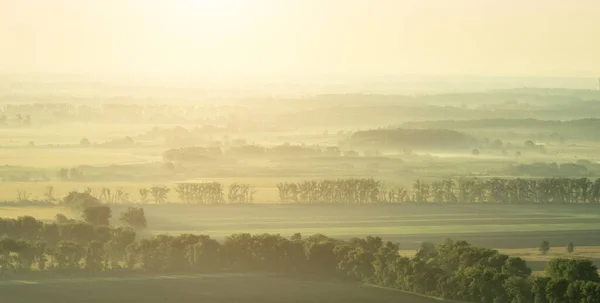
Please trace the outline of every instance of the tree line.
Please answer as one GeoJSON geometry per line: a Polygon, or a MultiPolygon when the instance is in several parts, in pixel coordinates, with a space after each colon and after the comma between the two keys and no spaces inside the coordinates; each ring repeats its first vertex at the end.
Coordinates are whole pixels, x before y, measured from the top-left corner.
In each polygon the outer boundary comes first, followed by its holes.
{"type": "Polygon", "coordinates": [[[0,219],[0,275],[31,274],[35,272],[76,272],[94,274],[104,272],[142,272],[156,274],[175,272],[187,272],[260,271],[342,278],[449,299],[481,303],[600,303],[600,284],[597,269],[589,260],[555,259],[548,264],[545,277],[533,277],[524,260],[502,254],[495,250],[475,247],[464,241],[449,240],[439,245],[424,243],[413,257],[400,256],[398,244],[384,241],[378,237],[355,238],[348,240],[335,239],[320,234],[304,237],[298,233],[288,238],[277,234],[232,234],[220,242],[205,235],[182,234],[178,236],[162,235],[144,238],[137,235],[134,229],[128,227],[98,226],[80,221],[44,223],[32,217],[23,217],[16,219],[0,219]]]}
{"type": "MultiPolygon", "coordinates": [[[[593,180],[586,178],[566,178],[517,179],[463,177],[455,179],[446,179],[430,181],[416,180],[411,187],[401,187],[389,188],[379,181],[369,178],[358,178],[327,180],[306,180],[298,182],[281,182],[276,185],[280,203],[325,204],[367,204],[390,203],[482,203],[505,204],[600,204],[600,178],[593,180]]],[[[150,203],[163,204],[168,202],[168,194],[173,190],[182,202],[193,204],[214,204],[229,203],[242,204],[254,202],[255,189],[247,184],[233,183],[228,186],[225,193],[225,187],[219,182],[177,183],[173,188],[160,185],[139,189],[139,202],[145,204],[150,203]]],[[[88,187],[84,192],[104,203],[131,203],[130,195],[121,188],[113,190],[106,187],[97,192],[88,187]]],[[[20,202],[29,201],[31,193],[19,190],[17,197],[20,202]]],[[[56,201],[52,187],[48,187],[43,196],[50,202],[56,201]]]]}
{"type": "Polygon", "coordinates": [[[413,185],[413,194],[411,198],[413,202],[468,203],[526,204],[555,204],[600,203],[600,178],[593,181],[587,178],[573,178],[511,179],[493,178],[489,179],[475,178],[460,178],[458,179],[448,179],[435,181],[428,183],[418,180],[413,185]]]}
{"type": "Polygon", "coordinates": [[[587,178],[506,179],[498,178],[485,179],[480,178],[459,178],[438,180],[427,182],[417,179],[410,188],[401,187],[389,189],[384,187],[381,182],[370,179],[349,179],[310,181],[304,181],[293,183],[281,183],[277,184],[280,202],[327,204],[331,203],[348,204],[400,203],[408,202],[417,203],[435,202],[440,203],[485,203],[508,204],[555,204],[600,203],[600,178],[593,181],[587,178]]]}
{"type": "Polygon", "coordinates": [[[279,197],[281,202],[324,204],[332,203],[347,204],[371,204],[383,202],[405,202],[407,195],[406,190],[402,188],[390,190],[385,190],[380,182],[373,179],[356,179],[321,180],[307,180],[295,183],[278,183],[277,186],[279,197]]]}

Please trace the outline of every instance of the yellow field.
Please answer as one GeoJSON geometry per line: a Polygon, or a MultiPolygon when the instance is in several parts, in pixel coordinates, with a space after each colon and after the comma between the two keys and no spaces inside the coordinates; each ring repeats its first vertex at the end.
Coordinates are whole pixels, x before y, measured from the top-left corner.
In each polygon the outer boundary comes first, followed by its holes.
{"type": "Polygon", "coordinates": [[[56,214],[61,213],[74,218],[78,218],[81,216],[79,214],[75,214],[72,210],[66,208],[60,207],[54,207],[50,208],[33,206],[34,207],[4,207],[0,206],[0,217],[5,218],[15,218],[26,215],[31,216],[39,220],[46,221],[50,221],[55,219],[56,214]]]}
{"type": "Polygon", "coordinates": [[[0,145],[16,147],[27,145],[29,142],[33,142],[37,145],[57,144],[64,145],[77,145],[82,138],[88,138],[92,143],[95,142],[101,143],[107,140],[122,138],[128,135],[132,137],[150,130],[155,125],[143,124],[123,124],[113,123],[109,124],[101,123],[62,123],[58,124],[51,124],[40,127],[6,128],[0,128],[0,145]]]}
{"type": "Polygon", "coordinates": [[[570,254],[566,251],[566,247],[551,247],[550,251],[546,255],[540,254],[537,248],[521,249],[498,249],[501,253],[516,257],[520,257],[527,261],[536,262],[547,262],[555,258],[572,258],[593,259],[600,258],[600,246],[582,246],[578,247],[575,247],[575,251],[570,254]]]}
{"type": "Polygon", "coordinates": [[[105,165],[139,163],[145,163],[151,161],[161,161],[160,153],[156,153],[154,156],[137,153],[135,150],[94,148],[53,148],[45,147],[41,148],[30,147],[32,148],[21,147],[17,148],[9,148],[0,150],[0,157],[3,165],[39,168],[68,168],[83,165],[105,165]]]}

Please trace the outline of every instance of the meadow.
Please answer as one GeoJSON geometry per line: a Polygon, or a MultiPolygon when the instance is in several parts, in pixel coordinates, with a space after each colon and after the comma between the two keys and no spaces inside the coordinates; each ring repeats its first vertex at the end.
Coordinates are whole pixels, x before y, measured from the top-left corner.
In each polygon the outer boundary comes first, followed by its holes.
{"type": "Polygon", "coordinates": [[[24,281],[0,281],[0,289],[2,299],[12,303],[45,301],[51,303],[90,302],[170,302],[175,301],[184,303],[193,302],[309,302],[372,302],[425,303],[439,302],[439,300],[394,290],[362,285],[356,283],[326,280],[294,278],[283,276],[257,275],[244,274],[238,275],[213,275],[180,276],[174,275],[145,277],[97,278],[58,278],[50,280],[24,281]]]}
{"type": "MultiPolygon", "coordinates": [[[[305,235],[320,233],[341,238],[361,237],[369,235],[376,236],[398,243],[403,250],[417,250],[423,242],[442,242],[447,238],[466,240],[475,245],[491,248],[506,249],[535,249],[544,239],[556,247],[565,247],[570,241],[579,246],[600,246],[600,238],[595,236],[595,231],[600,229],[600,209],[592,205],[524,206],[515,207],[511,205],[413,205],[293,205],[271,204],[233,205],[190,205],[177,203],[162,205],[144,205],[149,231],[155,234],[170,234],[175,235],[183,233],[206,234],[219,239],[234,233],[274,233],[289,236],[299,232],[305,235]]],[[[24,207],[12,204],[5,204],[0,207],[1,217],[15,217],[29,215],[48,222],[53,221],[56,214],[61,213],[73,218],[78,218],[80,214],[59,206],[34,206],[24,207]]],[[[111,208],[113,213],[113,223],[118,225],[118,217],[129,205],[112,204],[111,208]]]]}

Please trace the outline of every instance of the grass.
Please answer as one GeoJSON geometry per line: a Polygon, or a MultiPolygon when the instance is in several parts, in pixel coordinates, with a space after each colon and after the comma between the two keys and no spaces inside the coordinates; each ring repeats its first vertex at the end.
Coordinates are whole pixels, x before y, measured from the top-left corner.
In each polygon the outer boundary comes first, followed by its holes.
{"type": "Polygon", "coordinates": [[[80,283],[87,280],[56,282],[34,281],[30,283],[23,281],[19,284],[0,284],[3,299],[7,302],[38,302],[38,301],[63,303],[76,302],[145,302],[170,302],[174,301],[183,303],[192,302],[258,302],[263,303],[274,302],[323,302],[334,303],[363,302],[426,303],[441,302],[439,300],[393,290],[377,288],[358,284],[318,279],[305,279],[280,276],[224,276],[209,275],[192,277],[168,276],[131,279],[88,279],[90,283],[80,283]]]}
{"type": "Polygon", "coordinates": [[[600,259],[600,246],[583,246],[575,247],[575,249],[572,253],[568,253],[565,247],[555,247],[551,247],[551,250],[546,254],[541,254],[537,248],[511,249],[500,249],[499,252],[510,255],[523,258],[527,261],[536,262],[546,262],[556,258],[567,258],[590,259],[600,259]]]}
{"type": "MultiPolygon", "coordinates": [[[[238,232],[259,233],[278,233],[287,237],[297,232],[307,235],[318,233],[344,238],[371,235],[400,243],[402,248],[414,250],[424,241],[440,243],[447,238],[469,241],[475,245],[493,248],[516,249],[527,249],[547,240],[553,245],[562,247],[552,249],[551,253],[562,251],[570,241],[581,247],[600,245],[600,240],[589,236],[591,230],[600,230],[600,208],[588,206],[546,206],[541,213],[540,208],[535,206],[471,205],[379,205],[359,206],[346,205],[338,206],[265,204],[249,205],[201,205],[169,204],[165,205],[143,205],[151,232],[173,234],[190,233],[207,234],[219,239],[238,232]]],[[[61,207],[23,207],[16,204],[0,205],[0,217],[14,217],[29,215],[45,220],[53,220],[57,212],[78,219],[78,214],[61,207]]],[[[128,205],[112,204],[113,224],[118,224],[117,217],[128,205]]]]}

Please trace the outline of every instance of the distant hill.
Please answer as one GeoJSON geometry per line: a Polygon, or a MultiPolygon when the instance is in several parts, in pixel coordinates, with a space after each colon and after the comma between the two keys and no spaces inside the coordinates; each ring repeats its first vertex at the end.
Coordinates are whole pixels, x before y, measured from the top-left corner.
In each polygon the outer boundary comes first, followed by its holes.
{"type": "Polygon", "coordinates": [[[464,133],[453,130],[445,129],[406,129],[401,128],[397,129],[382,129],[359,131],[353,134],[349,139],[348,143],[353,146],[358,147],[395,148],[428,149],[464,149],[474,145],[476,141],[474,138],[464,133]]]}

